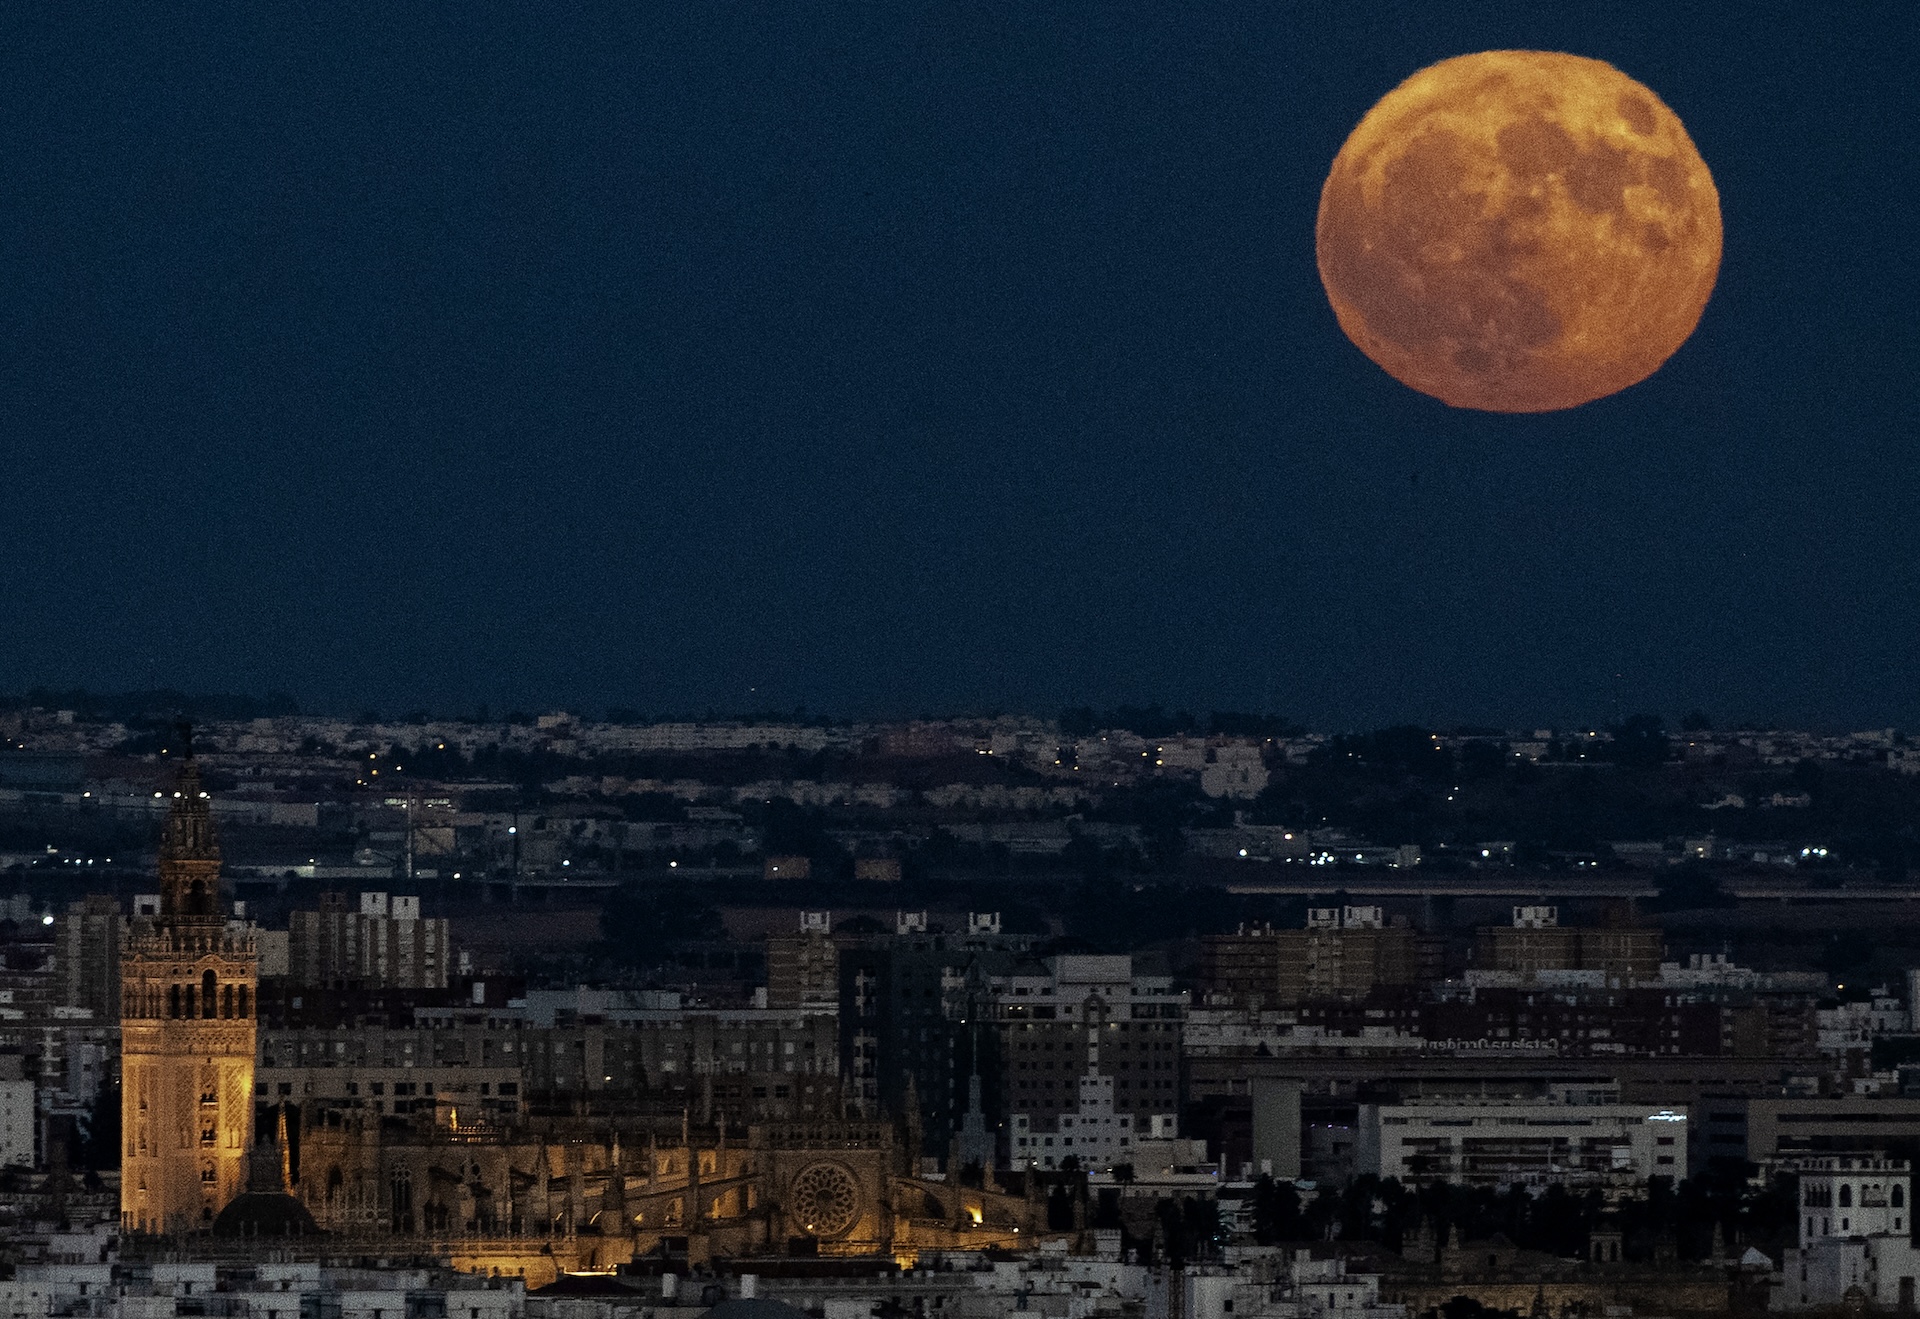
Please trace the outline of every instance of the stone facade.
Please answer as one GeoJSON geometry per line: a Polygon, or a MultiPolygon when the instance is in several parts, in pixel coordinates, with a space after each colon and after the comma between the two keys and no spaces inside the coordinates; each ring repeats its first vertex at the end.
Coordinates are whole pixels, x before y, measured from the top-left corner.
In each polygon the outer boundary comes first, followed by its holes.
{"type": "Polygon", "coordinates": [[[251,928],[222,918],[219,901],[220,854],[206,794],[190,757],[172,802],[160,852],[161,907],[157,917],[135,917],[123,942],[120,973],[122,1036],[122,1223],[128,1231],[170,1233],[203,1229],[244,1188],[253,1131],[257,982],[257,957],[251,928]]]}
{"type": "Polygon", "coordinates": [[[665,1247],[697,1264],[721,1257],[779,1254],[874,1256],[947,1246],[1013,1246],[1040,1239],[1045,1227],[1044,1205],[994,1191],[919,1180],[909,1173],[906,1145],[892,1123],[849,1120],[699,1126],[683,1119],[551,1120],[508,1129],[476,1128],[420,1119],[408,1123],[329,1109],[302,1126],[292,1192],[336,1240],[444,1243],[511,1275],[536,1277],[560,1254],[584,1268],[608,1268],[665,1247]]]}

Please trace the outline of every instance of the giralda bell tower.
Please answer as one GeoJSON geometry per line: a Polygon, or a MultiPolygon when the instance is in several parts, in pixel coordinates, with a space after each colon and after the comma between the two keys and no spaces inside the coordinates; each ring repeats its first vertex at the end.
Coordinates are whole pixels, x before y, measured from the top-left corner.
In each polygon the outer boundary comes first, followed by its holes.
{"type": "Polygon", "coordinates": [[[256,1044],[257,955],[252,929],[226,921],[220,900],[221,859],[208,800],[189,746],[166,823],[159,855],[160,915],[134,917],[122,951],[122,1223],[129,1232],[170,1233],[204,1230],[227,1203],[244,1190],[253,1130],[253,1081],[256,1044]]]}

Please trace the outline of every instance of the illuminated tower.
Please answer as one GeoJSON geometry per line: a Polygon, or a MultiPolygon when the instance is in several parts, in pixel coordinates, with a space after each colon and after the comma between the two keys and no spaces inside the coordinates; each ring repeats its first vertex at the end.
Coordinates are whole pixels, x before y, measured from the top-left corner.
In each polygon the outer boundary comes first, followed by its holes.
{"type": "Polygon", "coordinates": [[[257,955],[251,928],[224,920],[219,899],[220,855],[208,799],[189,749],[166,824],[159,855],[160,915],[133,918],[121,953],[123,1154],[121,1192],[123,1228],[151,1233],[203,1230],[226,1204],[244,1190],[252,1141],[257,955]]]}

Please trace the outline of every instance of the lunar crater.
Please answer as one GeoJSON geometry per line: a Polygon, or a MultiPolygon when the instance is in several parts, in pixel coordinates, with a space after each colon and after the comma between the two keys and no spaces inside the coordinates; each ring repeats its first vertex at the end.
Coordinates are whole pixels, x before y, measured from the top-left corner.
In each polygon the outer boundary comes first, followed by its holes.
{"type": "Polygon", "coordinates": [[[1711,291],[1720,253],[1720,218],[1712,180],[1677,119],[1652,92],[1601,62],[1546,52],[1490,52],[1444,62],[1415,74],[1367,114],[1336,158],[1322,193],[1315,248],[1330,303],[1349,338],[1395,378],[1454,406],[1520,412],[1573,406],[1627,387],[1658,368],[1692,331],[1711,291]]]}

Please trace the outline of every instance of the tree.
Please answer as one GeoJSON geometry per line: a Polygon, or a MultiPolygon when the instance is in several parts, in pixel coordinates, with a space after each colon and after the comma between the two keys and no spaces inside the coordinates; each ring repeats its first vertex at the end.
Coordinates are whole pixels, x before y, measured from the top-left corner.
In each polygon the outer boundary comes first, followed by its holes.
{"type": "Polygon", "coordinates": [[[1268,738],[1295,736],[1305,731],[1304,727],[1278,716],[1228,711],[1213,711],[1207,717],[1207,726],[1210,733],[1215,735],[1254,736],[1268,738]]]}
{"type": "Polygon", "coordinates": [[[1069,1187],[1063,1183],[1054,1186],[1048,1195],[1047,1206],[1047,1221],[1049,1229],[1055,1231],[1062,1231],[1071,1229],[1073,1225],[1073,1196],[1069,1187]]]}
{"type": "MultiPolygon", "coordinates": [[[[1278,1242],[1302,1239],[1305,1233],[1299,1192],[1290,1181],[1277,1181],[1269,1176],[1262,1176],[1255,1184],[1253,1200],[1253,1230],[1256,1242],[1262,1245],[1272,1245],[1278,1242]]],[[[1129,1166],[1129,1181],[1133,1171],[1129,1166]]]]}
{"type": "Polygon", "coordinates": [[[1435,1310],[1428,1310],[1423,1319],[1437,1315],[1439,1319],[1517,1319],[1518,1310],[1500,1310],[1489,1307],[1479,1300],[1463,1295],[1457,1295],[1444,1303],[1435,1310]]]}
{"type": "Polygon", "coordinates": [[[78,1156],[82,1167],[99,1173],[120,1167],[122,1132],[122,1092],[118,1086],[102,1087],[80,1125],[80,1145],[78,1156]]]}
{"type": "Polygon", "coordinates": [[[1611,758],[1622,767],[1651,768],[1664,763],[1669,757],[1669,746],[1660,715],[1643,713],[1630,716],[1621,723],[1609,729],[1612,740],[1610,746],[1611,758]]]}

